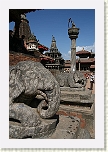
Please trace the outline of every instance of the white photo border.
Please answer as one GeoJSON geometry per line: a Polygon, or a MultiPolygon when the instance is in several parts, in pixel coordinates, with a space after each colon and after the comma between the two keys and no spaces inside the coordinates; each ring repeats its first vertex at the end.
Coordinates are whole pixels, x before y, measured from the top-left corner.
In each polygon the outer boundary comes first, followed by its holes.
{"type": "Polygon", "coordinates": [[[1,68],[0,79],[0,92],[1,92],[0,96],[1,101],[0,110],[0,143],[1,148],[35,148],[39,149],[46,148],[56,148],[73,149],[78,148],[85,149],[83,148],[90,149],[97,149],[104,148],[104,65],[104,12],[104,1],[102,0],[76,0],[60,1],[58,4],[58,0],[54,0],[53,2],[50,0],[41,0],[37,2],[36,0],[25,1],[19,0],[1,0],[0,4],[0,8],[1,28],[0,26],[2,42],[1,48],[0,63],[1,68]],[[66,9],[64,8],[73,9],[95,9],[95,53],[96,63],[95,61],[96,69],[96,78],[95,97],[96,101],[95,108],[96,113],[95,118],[96,125],[95,130],[95,139],[76,139],[78,140],[72,139],[39,139],[35,139],[31,140],[31,139],[26,140],[22,139],[9,139],[9,107],[8,103],[9,99],[9,50],[8,52],[9,40],[8,36],[9,30],[9,9],[20,9],[26,8],[35,9],[35,8],[39,9],[43,8],[46,9],[50,8],[51,9],[66,9]],[[101,67],[101,71],[100,73],[100,69],[101,67]],[[7,4],[8,1],[8,6],[7,4]],[[101,63],[100,61],[101,58],[101,63]]]}

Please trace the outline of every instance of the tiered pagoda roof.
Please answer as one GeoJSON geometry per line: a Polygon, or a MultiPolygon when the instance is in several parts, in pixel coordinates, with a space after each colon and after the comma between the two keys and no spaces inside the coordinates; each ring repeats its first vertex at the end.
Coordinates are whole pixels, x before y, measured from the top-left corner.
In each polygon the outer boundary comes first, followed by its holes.
{"type": "Polygon", "coordinates": [[[41,54],[40,57],[41,61],[44,60],[45,61],[49,61],[54,62],[54,59],[50,57],[43,54],[41,54]]]}
{"type": "Polygon", "coordinates": [[[38,48],[44,50],[44,51],[48,51],[50,49],[44,45],[43,45],[39,43],[38,44],[38,48]]]}
{"type": "Polygon", "coordinates": [[[92,54],[88,51],[84,50],[84,48],[80,51],[76,52],[76,56],[79,56],[81,54],[89,55],[92,54]]]}
{"type": "Polygon", "coordinates": [[[31,34],[28,38],[27,43],[29,43],[32,42],[30,43],[38,42],[35,35],[33,34],[31,34]]]}
{"type": "Polygon", "coordinates": [[[76,59],[76,63],[78,63],[80,61],[82,63],[91,63],[95,62],[95,58],[79,58],[81,59],[76,59]]]}
{"type": "Polygon", "coordinates": [[[94,54],[91,49],[91,52],[84,50],[84,48],[80,51],[76,52],[76,56],[79,56],[81,58],[85,58],[89,57],[90,58],[94,58],[95,54],[95,52],[94,54]]]}
{"type": "Polygon", "coordinates": [[[48,63],[51,67],[51,64],[54,68],[54,66],[58,66],[61,67],[64,63],[64,58],[63,60],[62,55],[58,50],[56,43],[55,37],[52,35],[52,40],[50,48],[50,51],[45,53],[45,55],[46,55],[54,59],[53,65],[52,63],[48,63]]]}

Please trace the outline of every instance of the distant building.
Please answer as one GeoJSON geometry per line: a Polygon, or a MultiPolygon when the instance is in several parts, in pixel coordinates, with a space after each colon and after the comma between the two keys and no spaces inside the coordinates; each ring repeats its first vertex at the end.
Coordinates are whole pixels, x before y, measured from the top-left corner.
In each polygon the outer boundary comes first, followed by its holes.
{"type": "Polygon", "coordinates": [[[91,49],[91,52],[84,50],[84,48],[80,51],[76,52],[76,56],[80,57],[77,59],[76,60],[76,69],[80,71],[80,70],[83,71],[95,71],[95,52],[94,54],[91,49]]]}
{"type": "Polygon", "coordinates": [[[46,52],[45,55],[50,57],[54,59],[54,61],[52,62],[48,61],[45,65],[45,67],[49,69],[54,75],[58,73],[63,72],[64,68],[64,58],[63,60],[62,55],[58,50],[58,49],[56,45],[56,41],[54,36],[52,36],[52,42],[51,43],[50,52],[46,52]]]}
{"type": "MultiPolygon", "coordinates": [[[[84,48],[80,51],[76,52],[76,56],[78,57],[76,60],[76,70],[77,70],[81,71],[85,73],[86,72],[91,72],[95,71],[95,52],[94,54],[91,49],[91,52],[84,50],[84,48]]],[[[65,64],[64,71],[66,72],[70,72],[71,65],[71,61],[69,60],[65,60],[65,64]]]]}
{"type": "Polygon", "coordinates": [[[69,60],[65,60],[64,68],[64,72],[65,72],[69,73],[71,69],[71,61],[69,60]]]}

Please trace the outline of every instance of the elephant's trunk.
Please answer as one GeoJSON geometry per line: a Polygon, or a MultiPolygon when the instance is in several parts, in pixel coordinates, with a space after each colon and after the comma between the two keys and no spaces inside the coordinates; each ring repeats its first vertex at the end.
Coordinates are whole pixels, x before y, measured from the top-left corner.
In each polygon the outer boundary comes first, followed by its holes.
{"type": "Polygon", "coordinates": [[[58,84],[59,83],[56,83],[54,89],[53,90],[49,90],[45,91],[47,97],[47,101],[45,103],[45,100],[41,101],[39,105],[38,106],[38,111],[40,115],[41,118],[50,118],[54,116],[58,110],[60,105],[60,88],[58,84]]]}

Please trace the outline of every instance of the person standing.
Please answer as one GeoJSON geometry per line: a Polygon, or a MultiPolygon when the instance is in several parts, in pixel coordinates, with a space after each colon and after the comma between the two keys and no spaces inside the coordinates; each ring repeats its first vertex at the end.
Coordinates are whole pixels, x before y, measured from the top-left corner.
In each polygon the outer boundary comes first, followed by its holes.
{"type": "Polygon", "coordinates": [[[91,73],[90,78],[90,90],[93,90],[94,76],[93,73],[91,73]]]}

